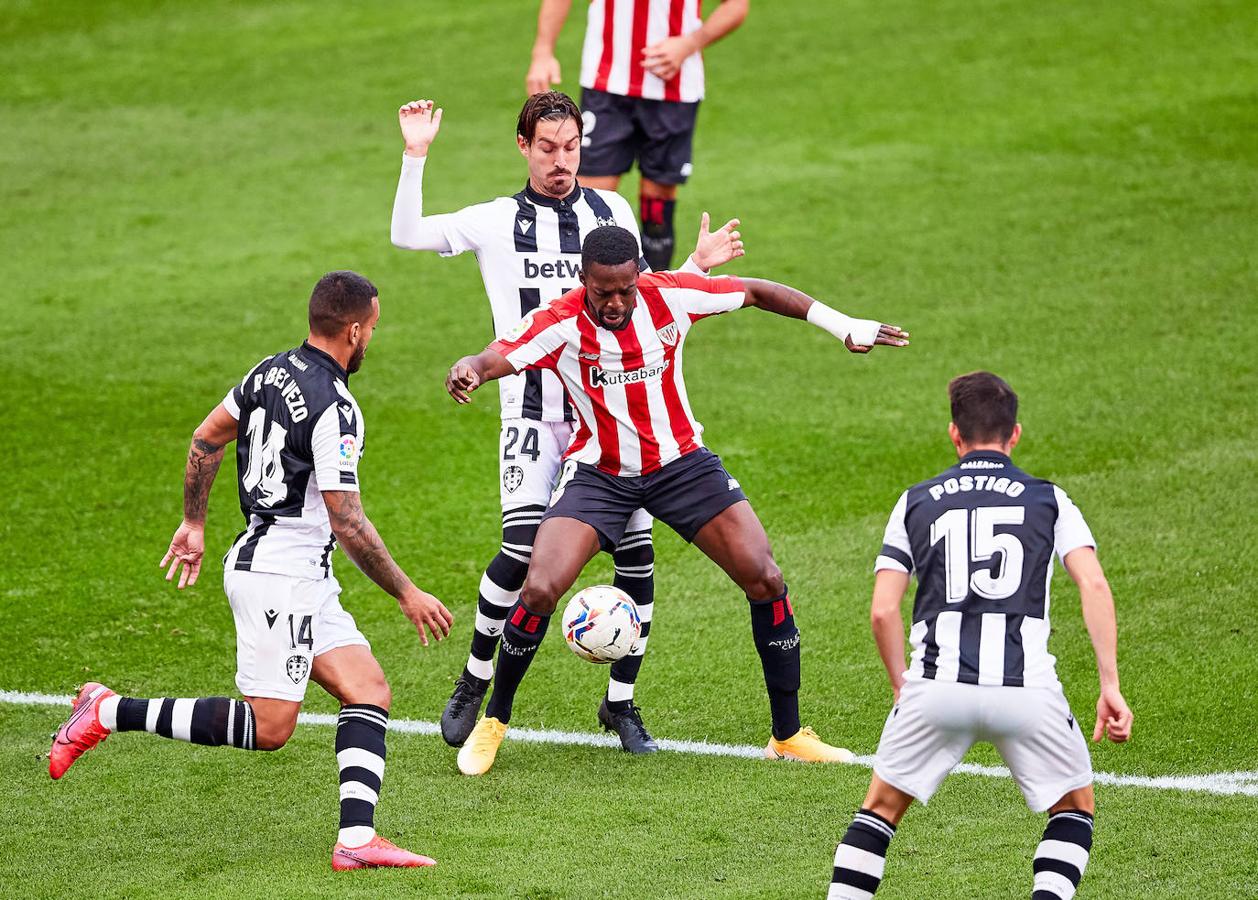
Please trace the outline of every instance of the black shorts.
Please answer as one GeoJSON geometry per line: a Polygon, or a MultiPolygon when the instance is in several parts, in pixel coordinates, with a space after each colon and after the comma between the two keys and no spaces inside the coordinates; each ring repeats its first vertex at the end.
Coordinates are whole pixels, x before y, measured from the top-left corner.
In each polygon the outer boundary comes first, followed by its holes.
{"type": "Polygon", "coordinates": [[[579,176],[619,176],[628,171],[636,159],[643,177],[661,184],[675,185],[685,183],[690,174],[693,137],[699,104],[628,97],[585,88],[582,93],[584,135],[579,176]]]}
{"type": "Polygon", "coordinates": [[[602,548],[609,552],[620,542],[631,514],[640,507],[670,527],[688,542],[715,516],[733,504],[747,499],[738,482],[725,469],[718,455],[705,448],[700,448],[645,476],[613,476],[587,464],[567,461],[555,496],[543,519],[561,517],[577,519],[593,527],[598,534],[602,548]]]}

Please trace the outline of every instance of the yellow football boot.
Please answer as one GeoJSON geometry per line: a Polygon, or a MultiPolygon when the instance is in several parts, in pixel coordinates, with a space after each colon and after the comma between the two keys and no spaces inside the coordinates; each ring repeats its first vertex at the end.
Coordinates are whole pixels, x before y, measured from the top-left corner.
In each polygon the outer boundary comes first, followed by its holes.
{"type": "Polygon", "coordinates": [[[494,717],[485,716],[478,721],[467,740],[458,752],[457,759],[458,769],[462,774],[472,776],[484,774],[492,767],[499,747],[509,727],[494,717]]]}
{"type": "Polygon", "coordinates": [[[785,740],[770,739],[764,751],[764,756],[769,759],[783,759],[810,762],[845,763],[851,762],[855,758],[852,752],[844,748],[832,746],[822,741],[811,727],[804,727],[793,736],[785,740]]]}

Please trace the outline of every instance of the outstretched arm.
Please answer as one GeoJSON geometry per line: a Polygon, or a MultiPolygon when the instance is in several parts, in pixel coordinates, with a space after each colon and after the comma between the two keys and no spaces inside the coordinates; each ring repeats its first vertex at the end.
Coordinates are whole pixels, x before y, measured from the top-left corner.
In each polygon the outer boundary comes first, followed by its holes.
{"type": "Polygon", "coordinates": [[[425,218],[423,212],[423,173],[428,149],[439,130],[443,109],[435,109],[432,100],[417,100],[403,105],[398,112],[399,124],[405,143],[405,153],[394,202],[391,224],[391,242],[402,249],[427,250],[448,253],[452,250],[449,240],[433,217],[425,218]]]}
{"type": "Polygon", "coordinates": [[[515,373],[514,369],[504,356],[491,349],[487,349],[476,355],[463,357],[454,364],[449,371],[446,381],[446,389],[459,404],[466,404],[470,402],[470,393],[476,390],[481,384],[515,373]]]}
{"type": "Polygon", "coordinates": [[[551,86],[561,82],[561,69],[555,54],[556,43],[571,8],[572,0],[542,0],[538,16],[537,30],[530,67],[526,75],[526,92],[528,96],[549,90],[551,86]]]}
{"type": "Polygon", "coordinates": [[[844,342],[850,352],[867,353],[875,345],[902,347],[909,345],[908,334],[897,326],[880,323],[874,320],[853,319],[789,286],[761,279],[747,278],[742,280],[746,290],[747,304],[787,317],[806,320],[829,332],[844,342]]]}
{"type": "Polygon", "coordinates": [[[1092,740],[1098,742],[1105,733],[1112,742],[1124,742],[1130,737],[1133,715],[1120,691],[1117,664],[1117,639],[1115,610],[1111,591],[1094,549],[1088,546],[1075,549],[1064,556],[1063,564],[1079,588],[1083,615],[1094,649],[1100,684],[1100,694],[1097,704],[1097,715],[1092,740]]]}
{"type": "Polygon", "coordinates": [[[889,569],[881,569],[876,573],[871,608],[871,625],[877,646],[890,680],[894,698],[897,703],[904,680],[905,666],[905,646],[904,625],[899,607],[909,584],[909,574],[889,569]]]}
{"type": "Polygon", "coordinates": [[[404,613],[416,627],[423,645],[429,645],[425,627],[438,642],[449,633],[452,615],[437,598],[418,588],[395,562],[374,526],[364,512],[359,491],[322,491],[335,538],[349,558],[374,582],[397,600],[404,613]]]}
{"type": "Polygon", "coordinates": [[[196,429],[188,453],[184,478],[184,518],[172,539],[168,549],[159,566],[165,567],[169,565],[165,580],[172,581],[177,572],[180,576],[177,585],[179,589],[196,584],[204,553],[204,528],[210,491],[223,457],[225,446],[236,438],[237,421],[220,402],[196,429]]]}

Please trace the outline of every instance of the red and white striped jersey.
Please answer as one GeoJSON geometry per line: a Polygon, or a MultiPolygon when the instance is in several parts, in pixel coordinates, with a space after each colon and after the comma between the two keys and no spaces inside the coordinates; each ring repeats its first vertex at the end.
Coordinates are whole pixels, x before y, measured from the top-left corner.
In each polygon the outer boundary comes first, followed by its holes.
{"type": "Polygon", "coordinates": [[[488,347],[504,356],[516,371],[548,369],[559,373],[575,409],[580,424],[564,457],[595,466],[614,476],[646,475],[702,446],[702,427],[692,414],[682,374],[682,345],[692,324],[701,318],[739,308],[745,303],[745,288],[740,279],[665,272],[643,274],[639,277],[637,302],[627,327],[614,331],[601,327],[585,308],[585,288],[578,288],[533,311],[511,332],[488,347]]]}
{"type": "Polygon", "coordinates": [[[645,70],[642,65],[642,49],[669,37],[690,34],[701,27],[700,0],[590,0],[582,59],[580,86],[619,95],[669,101],[696,102],[704,97],[704,71],[702,53],[696,52],[686,59],[677,74],[666,82],[645,70]]]}

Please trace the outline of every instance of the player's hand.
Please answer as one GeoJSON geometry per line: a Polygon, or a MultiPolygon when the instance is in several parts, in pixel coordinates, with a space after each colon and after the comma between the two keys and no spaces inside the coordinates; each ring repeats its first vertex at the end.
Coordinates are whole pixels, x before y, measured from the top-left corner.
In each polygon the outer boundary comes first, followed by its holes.
{"type": "Polygon", "coordinates": [[[526,92],[529,96],[550,90],[552,85],[561,83],[561,72],[559,60],[553,54],[548,56],[534,57],[526,76],[526,92]]]}
{"type": "Polygon", "coordinates": [[[644,48],[642,64],[645,69],[663,80],[667,81],[676,75],[687,58],[700,50],[691,35],[670,37],[644,48]]]}
{"type": "Polygon", "coordinates": [[[426,156],[429,147],[438,133],[443,112],[439,107],[434,110],[434,101],[422,99],[404,104],[398,111],[399,123],[406,147],[405,154],[416,157],[426,156]]]}
{"type": "Polygon", "coordinates": [[[446,389],[455,401],[461,404],[466,404],[470,402],[470,393],[479,386],[480,380],[476,371],[468,364],[462,360],[453,365],[449,371],[446,381],[446,389]]]}
{"type": "Polygon", "coordinates": [[[904,347],[909,345],[909,333],[896,326],[879,323],[868,320],[858,320],[857,325],[868,326],[868,331],[864,328],[854,330],[845,340],[845,345],[850,352],[857,353],[868,353],[876,345],[881,345],[897,347],[904,347]],[[873,343],[867,343],[872,335],[873,343]],[[876,331],[871,327],[877,325],[876,331]]]}
{"type": "Polygon", "coordinates": [[[180,574],[176,587],[182,589],[195,584],[199,575],[204,553],[204,526],[183,521],[173,536],[167,552],[160,562],[159,567],[170,565],[165,577],[167,581],[172,581],[175,575],[180,574]]]}
{"type": "Polygon", "coordinates": [[[448,636],[453,620],[453,616],[440,600],[434,596],[418,588],[414,588],[398,600],[404,613],[417,629],[422,645],[426,647],[430,644],[426,630],[431,633],[433,638],[439,641],[448,636]]]}
{"type": "Polygon", "coordinates": [[[708,212],[703,212],[698,239],[692,256],[696,265],[705,271],[709,271],[734,259],[744,255],[745,251],[740,232],[736,230],[740,222],[737,218],[732,219],[715,232],[709,232],[710,218],[708,212]]]}
{"type": "Polygon", "coordinates": [[[1103,688],[1097,703],[1097,716],[1092,737],[1092,742],[1099,742],[1104,734],[1109,740],[1116,743],[1126,742],[1130,737],[1134,716],[1118,688],[1103,688]]]}

